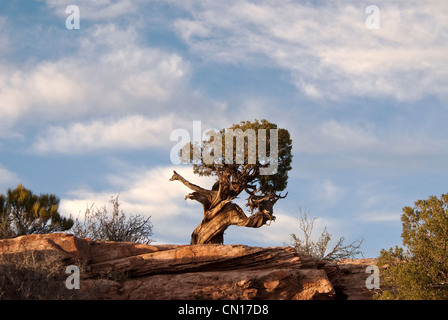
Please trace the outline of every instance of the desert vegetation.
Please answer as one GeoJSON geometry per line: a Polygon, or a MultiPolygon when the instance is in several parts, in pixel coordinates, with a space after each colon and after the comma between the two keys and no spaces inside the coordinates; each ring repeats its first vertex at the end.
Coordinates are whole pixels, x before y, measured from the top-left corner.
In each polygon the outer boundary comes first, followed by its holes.
{"type": "Polygon", "coordinates": [[[69,231],[76,236],[84,238],[89,238],[93,240],[112,241],[133,242],[147,244],[152,243],[152,231],[153,227],[150,221],[151,216],[147,217],[140,215],[129,215],[119,208],[119,195],[109,201],[113,206],[113,212],[109,214],[105,205],[101,208],[94,208],[93,204],[87,208],[84,214],[84,219],[76,219],[73,226],[69,231]]]}
{"type": "Polygon", "coordinates": [[[125,241],[148,244],[152,241],[152,225],[149,218],[138,214],[127,214],[120,209],[119,196],[112,197],[110,201],[113,206],[113,212],[109,213],[105,206],[96,209],[93,204],[85,210],[83,219],[70,217],[63,217],[59,211],[59,204],[60,200],[55,194],[46,194],[36,195],[30,190],[20,184],[14,189],[8,189],[6,195],[0,195],[0,239],[6,239],[31,234],[42,234],[56,232],[69,232],[79,237],[105,241],[125,241]]]}
{"type": "Polygon", "coordinates": [[[378,294],[375,298],[381,300],[448,300],[448,194],[442,194],[440,198],[432,196],[425,200],[417,200],[412,207],[407,206],[403,208],[403,213],[401,217],[402,225],[402,239],[404,248],[397,246],[388,250],[382,249],[377,266],[382,267],[382,282],[393,289],[378,294]]]}
{"type": "Polygon", "coordinates": [[[66,265],[62,262],[61,258],[54,254],[30,251],[19,254],[9,255],[0,255],[0,300],[59,300],[76,299],[77,290],[67,290],[65,283],[67,276],[65,272],[66,265]]]}
{"type": "Polygon", "coordinates": [[[55,194],[47,194],[35,195],[31,190],[27,189],[20,183],[15,189],[8,189],[5,195],[0,194],[0,239],[11,238],[23,235],[32,234],[41,234],[69,230],[73,225],[73,219],[61,216],[59,212],[59,204],[60,200],[55,194]]]}
{"type": "Polygon", "coordinates": [[[340,237],[333,246],[329,246],[333,236],[327,231],[327,227],[324,228],[319,238],[315,239],[313,237],[314,222],[318,217],[310,218],[308,215],[308,211],[299,207],[299,224],[300,234],[290,234],[290,243],[288,245],[292,247],[300,254],[310,255],[318,260],[332,261],[347,258],[353,258],[359,255],[362,255],[360,248],[364,240],[362,238],[354,241],[348,244],[345,244],[345,237],[340,237]]]}

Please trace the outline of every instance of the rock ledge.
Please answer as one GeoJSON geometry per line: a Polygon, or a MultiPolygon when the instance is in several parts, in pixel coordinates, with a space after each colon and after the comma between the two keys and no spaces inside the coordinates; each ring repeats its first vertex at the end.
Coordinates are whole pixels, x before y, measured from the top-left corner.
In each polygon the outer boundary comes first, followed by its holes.
{"type": "Polygon", "coordinates": [[[371,299],[373,292],[365,289],[365,279],[369,276],[365,272],[365,267],[376,263],[376,259],[350,259],[333,263],[321,263],[309,256],[298,255],[291,247],[274,247],[268,248],[239,245],[148,245],[120,242],[105,242],[79,238],[66,233],[54,233],[41,235],[30,235],[0,241],[0,256],[17,255],[26,252],[38,252],[42,255],[57,255],[65,265],[75,264],[81,266],[81,286],[79,297],[83,299],[110,299],[131,300],[146,299],[150,300],[219,299],[313,300],[320,299],[371,299]]]}

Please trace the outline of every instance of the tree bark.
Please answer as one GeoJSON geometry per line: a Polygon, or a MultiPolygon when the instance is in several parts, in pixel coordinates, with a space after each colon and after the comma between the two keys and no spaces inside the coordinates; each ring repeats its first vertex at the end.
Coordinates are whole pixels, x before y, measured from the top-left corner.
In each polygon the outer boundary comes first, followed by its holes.
{"type": "Polygon", "coordinates": [[[175,171],[170,181],[178,180],[193,191],[184,198],[198,201],[203,205],[204,211],[204,215],[203,219],[193,232],[191,236],[191,245],[196,244],[217,243],[222,244],[224,232],[229,226],[234,225],[255,228],[259,228],[269,220],[272,220],[272,216],[266,211],[260,211],[248,217],[239,206],[231,202],[239,193],[233,186],[229,188],[223,181],[218,181],[211,190],[205,189],[191,183],[175,171]]]}
{"type": "Polygon", "coordinates": [[[234,225],[255,228],[259,228],[266,223],[267,219],[263,214],[259,213],[247,217],[240,207],[234,203],[228,202],[220,210],[216,212],[212,218],[205,217],[195,230],[193,232],[191,236],[191,244],[217,243],[222,244],[224,232],[229,226],[234,225]]]}

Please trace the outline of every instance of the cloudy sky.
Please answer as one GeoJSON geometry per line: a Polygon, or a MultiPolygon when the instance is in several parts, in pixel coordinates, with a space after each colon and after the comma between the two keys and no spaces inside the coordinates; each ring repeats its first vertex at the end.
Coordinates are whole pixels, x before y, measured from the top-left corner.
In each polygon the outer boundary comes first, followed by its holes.
{"type": "Polygon", "coordinates": [[[196,202],[183,200],[188,188],[169,180],[174,169],[191,181],[207,187],[214,181],[194,176],[190,166],[176,166],[170,162],[170,150],[177,143],[170,141],[170,133],[178,127],[192,132],[193,121],[201,121],[202,128],[223,128],[243,120],[266,119],[289,131],[292,137],[294,157],[286,197],[275,206],[276,222],[260,229],[228,228],[224,242],[275,247],[289,241],[289,233],[298,233],[298,206],[308,210],[310,216],[318,217],[314,229],[317,237],[326,225],[334,239],[344,236],[348,242],[364,237],[363,251],[366,257],[376,257],[381,249],[401,244],[401,209],[417,200],[448,192],[446,164],[448,160],[448,3],[444,1],[310,1],[236,0],[222,1],[94,0],[0,0],[0,193],[21,182],[36,193],[56,193],[61,199],[61,213],[76,217],[94,202],[99,208],[119,193],[124,212],[152,216],[155,243],[189,243],[191,233],[202,218],[202,206],[196,202]],[[374,4],[379,10],[379,29],[366,28],[367,6],[374,4]],[[66,9],[70,4],[78,6],[80,13],[80,29],[67,29],[66,20],[73,21],[66,9]]]}

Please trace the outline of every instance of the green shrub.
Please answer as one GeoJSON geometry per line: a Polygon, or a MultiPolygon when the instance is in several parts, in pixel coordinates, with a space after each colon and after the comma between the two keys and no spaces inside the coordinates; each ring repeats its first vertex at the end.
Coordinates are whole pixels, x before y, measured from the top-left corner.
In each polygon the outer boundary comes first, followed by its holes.
{"type": "Polygon", "coordinates": [[[404,248],[397,247],[382,251],[377,265],[384,268],[381,275],[382,283],[395,289],[385,291],[374,298],[381,300],[448,300],[448,194],[442,194],[440,199],[432,195],[428,200],[419,200],[415,202],[414,208],[408,207],[403,208],[402,221],[402,236],[404,248]]]}
{"type": "Polygon", "coordinates": [[[20,183],[15,190],[8,189],[6,196],[0,194],[0,239],[12,238],[23,235],[34,234],[42,234],[60,231],[65,231],[69,229],[73,226],[73,219],[62,217],[59,212],[59,198],[52,194],[42,194],[38,196],[34,194],[20,183]]]}

